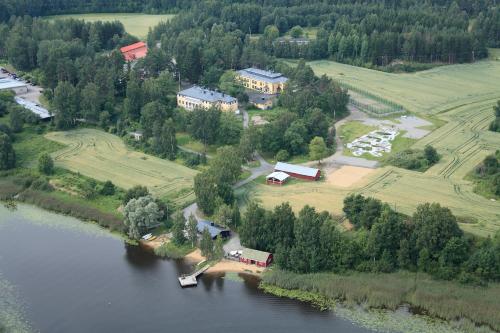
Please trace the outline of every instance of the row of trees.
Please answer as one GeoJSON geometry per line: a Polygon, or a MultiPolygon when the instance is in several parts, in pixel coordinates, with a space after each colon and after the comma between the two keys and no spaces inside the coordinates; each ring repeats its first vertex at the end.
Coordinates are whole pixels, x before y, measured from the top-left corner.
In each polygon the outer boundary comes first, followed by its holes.
{"type": "Polygon", "coordinates": [[[472,1],[433,3],[422,3],[417,1],[395,2],[356,2],[337,1],[331,4],[318,0],[306,3],[282,2],[262,3],[258,1],[248,1],[241,3],[232,1],[202,2],[183,12],[168,23],[161,24],[150,33],[148,40],[150,45],[161,38],[163,50],[177,59],[182,76],[192,81],[214,82],[210,78],[216,73],[224,70],[252,65],[263,67],[274,65],[273,57],[318,59],[333,58],[339,61],[357,64],[387,65],[397,58],[415,62],[432,62],[437,61],[451,63],[473,61],[487,56],[487,46],[493,47],[498,44],[500,27],[498,20],[500,11],[493,1],[485,1],[478,5],[472,1]],[[315,27],[318,33],[306,44],[299,44],[292,40],[277,39],[287,33],[295,36],[300,35],[296,26],[315,27]],[[253,34],[260,34],[258,39],[250,38],[253,34]]]}
{"type": "Polygon", "coordinates": [[[496,196],[496,197],[500,196],[500,151],[497,150],[495,153],[488,156],[474,169],[474,177],[477,179],[479,183],[477,187],[480,193],[496,196]]]}
{"type": "Polygon", "coordinates": [[[470,281],[498,281],[500,277],[500,233],[492,239],[476,239],[464,234],[458,226],[456,218],[449,209],[435,203],[419,205],[412,216],[407,216],[397,212],[378,200],[357,195],[351,195],[344,200],[344,212],[354,226],[355,231],[347,232],[339,230],[339,221],[326,212],[318,213],[313,207],[305,206],[296,216],[287,202],[270,211],[266,210],[255,203],[250,204],[244,216],[240,234],[242,243],[246,246],[275,253],[276,264],[281,268],[302,273],[326,271],[342,272],[348,270],[386,272],[402,269],[426,272],[443,279],[460,279],[465,282],[470,281]]]}
{"type": "Polygon", "coordinates": [[[493,109],[495,119],[490,123],[489,130],[492,131],[496,132],[500,132],[500,99],[498,102],[497,100],[497,105],[494,106],[493,109]]]}
{"type": "Polygon", "coordinates": [[[433,146],[427,145],[424,150],[414,149],[409,149],[399,152],[392,156],[388,157],[387,163],[398,167],[407,169],[412,170],[422,171],[422,172],[426,170],[439,161],[440,157],[436,150],[433,146]]]}
{"type": "Polygon", "coordinates": [[[72,0],[0,0],[0,6],[3,10],[0,14],[0,21],[8,20],[12,16],[20,16],[24,15],[37,16],[53,15],[69,13],[69,14],[78,13],[89,13],[102,12],[106,13],[139,12],[157,13],[185,7],[190,5],[193,1],[185,0],[181,2],[174,0],[163,0],[159,1],[153,0],[116,0],[112,1],[108,0],[94,0],[90,1],[72,0]]]}

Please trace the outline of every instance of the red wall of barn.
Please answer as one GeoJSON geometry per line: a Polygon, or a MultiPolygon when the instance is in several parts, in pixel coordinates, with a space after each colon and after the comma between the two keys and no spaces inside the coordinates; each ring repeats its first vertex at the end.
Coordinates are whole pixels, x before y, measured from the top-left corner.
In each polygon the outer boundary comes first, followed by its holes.
{"type": "Polygon", "coordinates": [[[292,177],[307,180],[317,180],[320,178],[321,172],[319,169],[315,177],[303,175],[302,174],[298,174],[284,171],[276,169],[274,170],[277,171],[281,171],[286,173],[292,177]]]}
{"type": "MultiPolygon", "coordinates": [[[[265,267],[269,266],[272,262],[273,258],[272,253],[268,258],[266,262],[262,262],[258,261],[255,262],[255,265],[259,267],[265,267]]],[[[249,259],[244,258],[240,257],[239,260],[239,261],[247,264],[251,264],[251,260],[249,259]]]]}

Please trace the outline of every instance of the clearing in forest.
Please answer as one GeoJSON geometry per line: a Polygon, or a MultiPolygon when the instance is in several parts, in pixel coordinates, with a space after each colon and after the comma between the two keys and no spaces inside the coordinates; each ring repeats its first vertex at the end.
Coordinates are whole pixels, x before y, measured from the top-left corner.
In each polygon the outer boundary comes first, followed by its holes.
{"type": "Polygon", "coordinates": [[[152,15],[136,13],[92,13],[90,14],[75,14],[51,16],[47,17],[49,19],[81,19],[89,22],[104,21],[102,22],[119,21],[124,25],[126,32],[139,38],[146,38],[149,28],[152,28],[157,25],[162,21],[167,21],[176,15],[170,15],[166,14],[162,15],[152,15]]]}
{"type": "Polygon", "coordinates": [[[500,202],[476,194],[473,190],[474,184],[463,178],[489,154],[500,148],[500,134],[488,131],[488,125],[493,119],[493,106],[500,97],[498,85],[500,81],[500,61],[487,60],[472,64],[447,66],[412,74],[391,74],[325,61],[319,61],[310,63],[317,74],[327,73],[336,78],[341,76],[349,80],[352,85],[357,84],[375,94],[382,94],[384,98],[392,99],[417,113],[425,113],[433,116],[446,124],[414,143],[411,148],[423,149],[427,144],[434,146],[442,157],[438,163],[423,173],[389,166],[376,170],[349,187],[343,187],[327,181],[313,182],[298,182],[279,187],[266,186],[262,183],[254,182],[238,192],[243,202],[255,198],[269,208],[286,201],[290,202],[295,210],[299,210],[306,204],[337,214],[342,214],[343,199],[353,192],[377,198],[389,204],[398,211],[412,215],[417,205],[427,202],[437,202],[444,206],[449,207],[458,218],[462,229],[480,235],[490,235],[500,229],[500,202]]]}
{"type": "Polygon", "coordinates": [[[173,162],[128,149],[120,137],[98,130],[92,129],[79,129],[71,131],[47,133],[46,138],[66,145],[67,147],[52,154],[54,158],[56,166],[68,169],[74,172],[79,172],[84,175],[102,181],[110,180],[118,186],[127,189],[137,185],[144,185],[156,196],[170,200],[181,207],[194,201],[193,182],[196,171],[173,162]]]}

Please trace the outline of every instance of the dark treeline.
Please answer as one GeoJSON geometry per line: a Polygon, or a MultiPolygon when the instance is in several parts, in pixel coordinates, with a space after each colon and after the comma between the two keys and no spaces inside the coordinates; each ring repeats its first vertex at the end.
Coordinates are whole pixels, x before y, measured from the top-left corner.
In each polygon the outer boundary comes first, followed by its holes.
{"type": "Polygon", "coordinates": [[[500,197],[500,151],[497,150],[494,154],[488,155],[474,170],[472,174],[474,179],[477,182],[476,191],[488,197],[500,197]]]}
{"type": "Polygon", "coordinates": [[[41,16],[71,13],[117,12],[140,12],[155,13],[169,11],[189,6],[194,1],[184,0],[89,0],[0,0],[0,8],[3,8],[0,12],[0,21],[6,21],[12,16],[21,16],[25,15],[34,16],[41,16]]]}
{"type": "Polygon", "coordinates": [[[449,209],[435,203],[419,205],[411,217],[397,212],[379,200],[358,195],[351,195],[344,200],[344,211],[355,230],[346,232],[339,229],[339,222],[327,212],[318,213],[313,207],[305,206],[296,216],[289,204],[285,203],[269,211],[254,203],[250,204],[244,216],[240,232],[242,243],[246,246],[275,253],[275,261],[280,268],[301,273],[309,273],[325,271],[340,272],[351,270],[366,272],[389,272],[401,269],[427,272],[438,278],[447,279],[458,279],[463,282],[481,283],[485,281],[498,281],[500,277],[500,233],[493,238],[477,239],[463,233],[459,227],[456,218],[449,209]]]}
{"type": "Polygon", "coordinates": [[[218,67],[227,69],[252,64],[262,66],[269,66],[269,56],[289,58],[324,59],[329,58],[358,65],[388,65],[394,60],[399,59],[415,62],[439,62],[452,63],[473,61],[487,56],[487,46],[494,47],[500,44],[500,9],[495,6],[495,1],[439,1],[423,3],[419,1],[355,1],[310,1],[306,3],[294,1],[232,1],[200,2],[168,23],[162,24],[155,28],[150,36],[150,41],[162,39],[164,48],[169,50],[178,61],[196,65],[185,73],[190,80],[197,78],[210,69],[206,62],[214,56],[212,48],[224,48],[224,56],[217,59],[218,67]],[[279,38],[296,26],[317,28],[317,35],[306,44],[300,44],[279,38]]]}

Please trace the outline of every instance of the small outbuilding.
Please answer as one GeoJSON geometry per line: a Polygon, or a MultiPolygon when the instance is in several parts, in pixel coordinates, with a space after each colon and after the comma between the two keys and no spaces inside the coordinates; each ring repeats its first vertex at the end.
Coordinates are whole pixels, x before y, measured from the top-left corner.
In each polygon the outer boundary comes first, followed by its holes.
{"type": "Polygon", "coordinates": [[[263,94],[255,93],[249,93],[249,102],[257,108],[263,110],[267,110],[271,109],[274,105],[276,99],[276,95],[263,94]]]}
{"type": "Polygon", "coordinates": [[[307,180],[319,180],[321,173],[320,169],[313,168],[297,165],[279,162],[275,165],[274,172],[282,172],[287,174],[292,177],[307,180]]]}
{"type": "Polygon", "coordinates": [[[213,222],[204,220],[199,220],[197,224],[197,228],[199,233],[201,233],[206,229],[208,230],[212,238],[212,239],[216,239],[218,237],[226,238],[230,237],[230,230],[229,230],[218,225],[213,222]]]}
{"type": "Polygon", "coordinates": [[[272,184],[283,185],[287,180],[290,176],[284,172],[276,171],[267,176],[266,179],[266,183],[268,184],[272,184]]]}
{"type": "Polygon", "coordinates": [[[133,131],[135,132],[130,132],[130,136],[136,141],[138,141],[142,140],[143,136],[143,133],[139,131],[133,131]]]}
{"type": "Polygon", "coordinates": [[[273,259],[273,255],[271,253],[252,249],[246,248],[244,248],[239,258],[239,261],[247,264],[251,264],[255,265],[259,267],[267,267],[271,264],[273,259]]]}
{"type": "Polygon", "coordinates": [[[143,42],[138,42],[133,44],[120,48],[120,51],[124,57],[126,62],[132,62],[142,58],[146,57],[148,50],[147,45],[143,42]]]}

